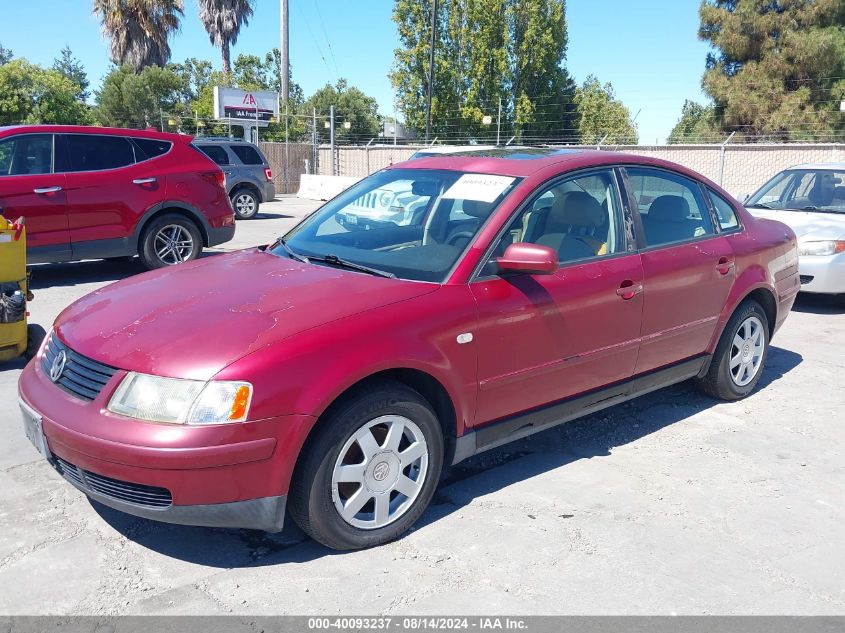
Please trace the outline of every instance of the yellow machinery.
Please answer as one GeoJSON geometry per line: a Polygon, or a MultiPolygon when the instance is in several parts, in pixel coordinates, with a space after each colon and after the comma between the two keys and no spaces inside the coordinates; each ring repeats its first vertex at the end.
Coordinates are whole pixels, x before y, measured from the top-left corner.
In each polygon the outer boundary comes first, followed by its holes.
{"type": "Polygon", "coordinates": [[[26,267],[26,232],[23,219],[13,223],[0,216],[0,362],[22,356],[31,357],[36,353],[43,337],[44,329],[36,326],[27,327],[27,302],[32,299],[26,267]]]}

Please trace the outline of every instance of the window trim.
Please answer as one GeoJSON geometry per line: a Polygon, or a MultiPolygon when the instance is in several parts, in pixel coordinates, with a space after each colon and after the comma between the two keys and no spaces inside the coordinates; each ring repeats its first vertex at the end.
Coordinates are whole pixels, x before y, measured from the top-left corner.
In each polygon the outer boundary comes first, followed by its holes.
{"type": "Polygon", "coordinates": [[[667,168],[634,163],[625,165],[626,186],[628,184],[632,203],[637,202],[634,206],[637,219],[637,225],[641,232],[641,239],[637,240],[639,245],[638,252],[642,253],[694,243],[722,236],[717,229],[717,223],[713,220],[709,202],[701,189],[702,183],[686,175],[667,168]],[[627,168],[645,169],[670,174],[690,182],[695,185],[704,201],[704,208],[711,218],[713,229],[712,233],[683,240],[654,245],[649,245],[646,232],[642,220],[642,216],[639,209],[639,202],[633,193],[634,189],[630,182],[630,178],[627,168]]]}
{"type": "Polygon", "coordinates": [[[126,141],[132,151],[133,162],[129,164],[110,168],[91,170],[82,170],[68,169],[61,173],[72,174],[85,174],[110,172],[128,168],[138,164],[136,159],[135,146],[130,137],[123,135],[114,135],[90,133],[70,132],[60,132],[54,136],[63,136],[64,146],[68,167],[71,167],[72,159],[72,153],[69,146],[69,136],[120,138],[126,141]]]}
{"type": "Polygon", "coordinates": [[[703,191],[705,200],[710,210],[711,215],[716,233],[716,235],[729,235],[742,232],[744,229],[740,214],[734,204],[726,199],[712,188],[702,183],[699,183],[703,191]],[[737,222],[737,226],[726,229],[722,228],[719,218],[718,212],[710,196],[716,196],[728,205],[733,210],[735,218],[737,222]]]}
{"type": "Polygon", "coordinates": [[[628,210],[623,198],[616,164],[594,166],[557,174],[538,184],[523,201],[519,204],[488,245],[469,277],[467,284],[471,284],[479,281],[487,281],[503,278],[495,274],[481,276],[481,272],[489,260],[495,248],[517,218],[531,205],[550,188],[563,181],[588,176],[594,172],[609,172],[617,190],[617,200],[622,217],[620,236],[623,241],[623,248],[616,253],[596,256],[559,263],[559,270],[596,261],[605,261],[624,256],[635,254],[637,250],[631,250],[631,237],[625,219],[628,214],[628,210]]]}
{"type": "Polygon", "coordinates": [[[0,173],[0,178],[18,177],[55,175],[62,172],[56,172],[57,134],[52,132],[27,132],[19,134],[14,134],[0,138],[0,142],[10,140],[14,140],[29,136],[51,136],[51,152],[50,171],[45,173],[37,174],[6,174],[0,173]]]}

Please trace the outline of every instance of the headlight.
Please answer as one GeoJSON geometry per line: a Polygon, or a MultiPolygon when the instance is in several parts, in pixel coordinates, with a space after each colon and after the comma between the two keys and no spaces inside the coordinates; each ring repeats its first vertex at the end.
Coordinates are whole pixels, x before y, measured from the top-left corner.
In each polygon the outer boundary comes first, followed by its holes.
{"type": "Polygon", "coordinates": [[[821,241],[808,241],[799,243],[799,255],[810,256],[827,256],[839,253],[845,252],[845,241],[823,240],[821,241]]]}
{"type": "Polygon", "coordinates": [[[131,372],[126,375],[109,402],[108,410],[124,416],[146,421],[179,424],[216,424],[245,421],[252,397],[252,386],[245,382],[213,381],[209,382],[159,377],[131,372]]]}

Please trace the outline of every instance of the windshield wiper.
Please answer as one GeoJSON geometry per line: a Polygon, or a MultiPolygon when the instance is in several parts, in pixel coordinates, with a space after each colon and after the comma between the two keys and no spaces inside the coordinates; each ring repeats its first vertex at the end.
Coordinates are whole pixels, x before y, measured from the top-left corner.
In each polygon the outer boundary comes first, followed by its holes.
{"type": "Polygon", "coordinates": [[[324,256],[314,256],[310,255],[305,258],[306,261],[311,262],[317,261],[332,265],[370,274],[377,276],[389,278],[398,278],[395,274],[385,271],[342,259],[333,254],[328,254],[324,256]]]}
{"type": "Polygon", "coordinates": [[[754,203],[756,204],[746,205],[749,208],[757,208],[768,209],[772,210],[774,208],[769,205],[764,203],[754,203]]]}
{"type": "Polygon", "coordinates": [[[276,244],[281,245],[288,255],[292,258],[296,260],[304,263],[308,263],[308,259],[304,256],[297,253],[291,249],[283,238],[278,238],[275,244],[271,246],[271,250],[276,244]]]}

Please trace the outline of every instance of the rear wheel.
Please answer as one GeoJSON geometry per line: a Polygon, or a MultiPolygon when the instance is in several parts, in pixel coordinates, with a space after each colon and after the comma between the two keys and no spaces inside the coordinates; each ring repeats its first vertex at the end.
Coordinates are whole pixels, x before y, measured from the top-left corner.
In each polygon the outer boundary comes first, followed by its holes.
{"type": "Polygon", "coordinates": [[[249,188],[241,188],[234,191],[231,196],[232,206],[235,212],[236,218],[241,220],[250,219],[257,215],[259,207],[259,200],[257,194],[249,188]]]}
{"type": "Polygon", "coordinates": [[[203,244],[200,232],[195,223],[181,215],[173,214],[165,214],[154,219],[144,231],[139,250],[139,254],[145,266],[150,269],[165,267],[196,259],[202,251],[203,244]]]}
{"type": "Polygon", "coordinates": [[[709,395],[724,400],[737,400],[748,396],[755,388],[763,370],[769,347],[769,330],[768,319],[763,309],[756,301],[748,300],[740,305],[729,320],[718,343],[707,375],[698,380],[698,386],[709,395]]]}
{"type": "Polygon", "coordinates": [[[439,422],[430,406],[422,396],[405,385],[387,382],[375,390],[361,393],[350,399],[331,413],[307,447],[294,476],[288,504],[292,517],[307,534],[327,547],[344,550],[365,548],[389,542],[405,533],[428,506],[439,479],[443,461],[443,440],[439,422]]]}

